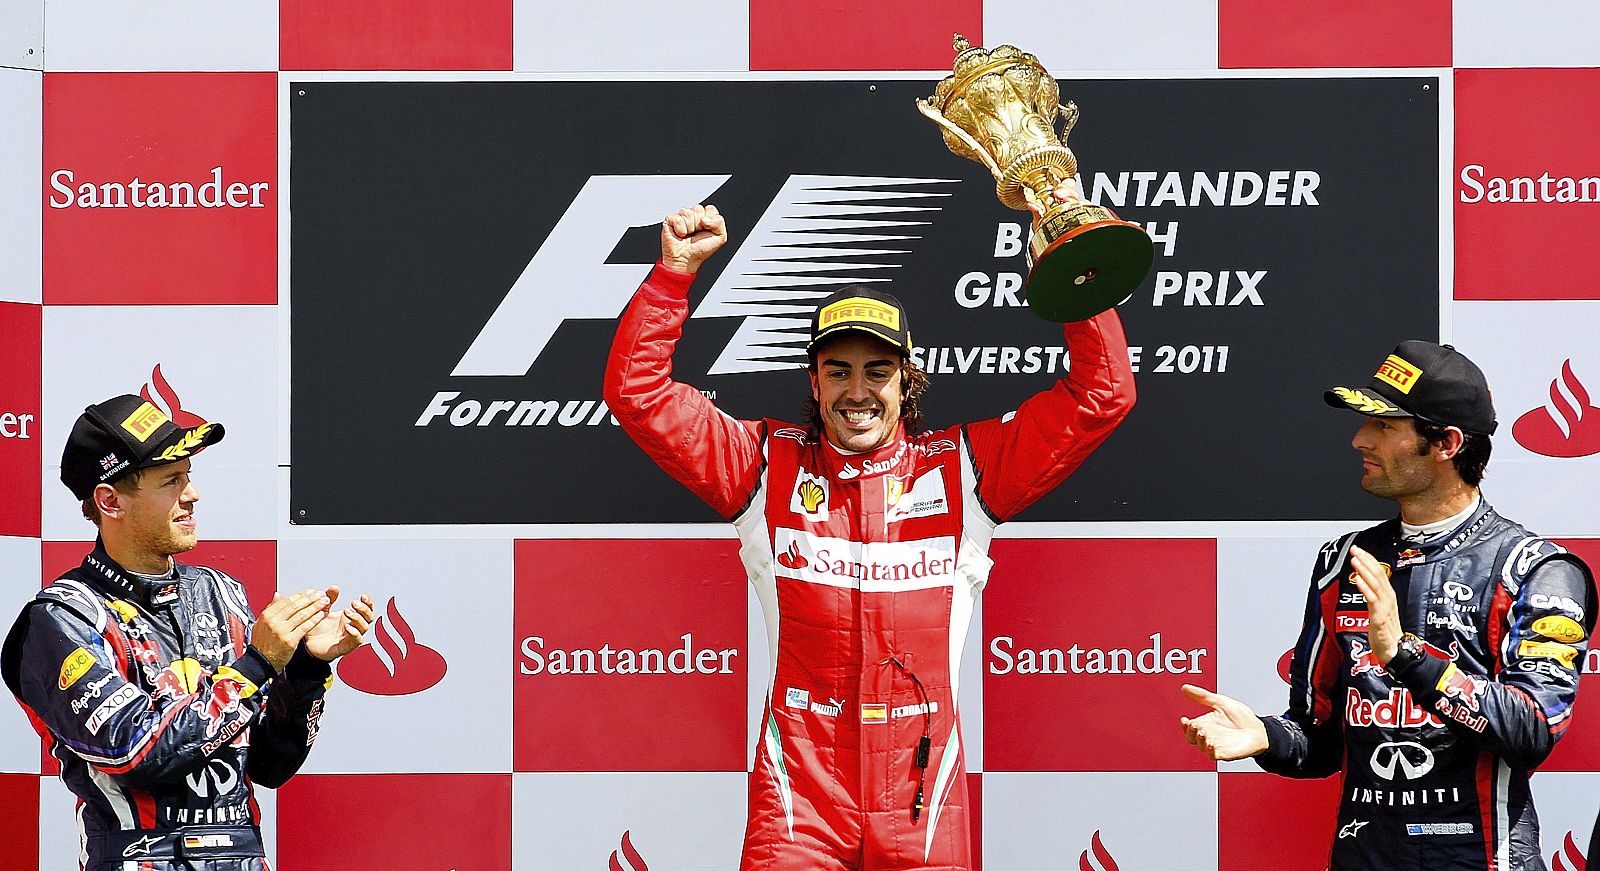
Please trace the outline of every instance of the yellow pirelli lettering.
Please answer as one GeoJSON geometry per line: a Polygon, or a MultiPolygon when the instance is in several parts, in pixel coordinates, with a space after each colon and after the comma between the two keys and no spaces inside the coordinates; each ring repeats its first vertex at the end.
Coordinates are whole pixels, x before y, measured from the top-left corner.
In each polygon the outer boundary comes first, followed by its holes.
{"type": "Polygon", "coordinates": [[[1375,374],[1376,378],[1394,387],[1404,394],[1408,394],[1422,373],[1421,369],[1400,357],[1396,355],[1390,355],[1380,366],[1375,374]]]}
{"type": "Polygon", "coordinates": [[[854,297],[837,301],[823,308],[819,315],[819,331],[841,323],[860,322],[880,324],[892,330],[900,330],[899,313],[894,307],[875,299],[854,297]]]}

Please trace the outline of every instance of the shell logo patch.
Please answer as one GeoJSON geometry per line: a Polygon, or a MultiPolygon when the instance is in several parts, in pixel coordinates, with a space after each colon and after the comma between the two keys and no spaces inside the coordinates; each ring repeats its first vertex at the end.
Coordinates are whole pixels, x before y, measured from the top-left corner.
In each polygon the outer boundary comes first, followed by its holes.
{"type": "Polygon", "coordinates": [[[818,522],[824,521],[828,519],[829,482],[825,477],[810,474],[802,468],[797,476],[795,488],[791,496],[790,510],[807,520],[818,522]]]}
{"type": "Polygon", "coordinates": [[[1380,366],[1375,374],[1376,378],[1394,387],[1404,394],[1408,394],[1422,373],[1421,369],[1392,353],[1380,366]]]}

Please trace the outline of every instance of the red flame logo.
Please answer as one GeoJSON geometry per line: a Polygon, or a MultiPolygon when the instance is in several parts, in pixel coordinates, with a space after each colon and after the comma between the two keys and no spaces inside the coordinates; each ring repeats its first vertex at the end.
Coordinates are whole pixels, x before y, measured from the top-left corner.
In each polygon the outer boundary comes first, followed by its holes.
{"type": "Polygon", "coordinates": [[[618,851],[613,851],[610,857],[609,866],[610,871],[648,871],[648,867],[639,853],[632,844],[629,830],[625,831],[621,841],[620,852],[622,857],[626,859],[626,864],[620,861],[618,851]]]}
{"type": "Polygon", "coordinates": [[[1556,871],[1587,871],[1587,860],[1583,853],[1575,842],[1573,832],[1568,832],[1561,850],[1552,855],[1551,867],[1556,871]]]}
{"type": "Polygon", "coordinates": [[[439,683],[447,672],[447,662],[437,651],[416,642],[414,634],[391,596],[382,616],[378,618],[373,629],[375,641],[360,647],[340,660],[338,670],[340,678],[354,689],[371,694],[390,696],[420,693],[439,683]]]}
{"type": "Polygon", "coordinates": [[[808,566],[809,562],[800,552],[798,548],[798,542],[792,540],[789,549],[777,557],[777,561],[782,565],[793,570],[800,570],[808,566]]]}
{"type": "Polygon", "coordinates": [[[159,363],[153,369],[151,380],[141,390],[140,395],[147,402],[163,408],[168,417],[180,428],[189,429],[205,424],[205,418],[183,409],[178,394],[165,379],[159,363]],[[158,402],[151,395],[151,383],[162,401],[158,402]]]}
{"type": "Polygon", "coordinates": [[[1096,830],[1093,835],[1090,850],[1080,853],[1079,867],[1080,871],[1120,871],[1114,859],[1101,842],[1100,832],[1096,830]],[[1093,861],[1091,862],[1091,851],[1093,855],[1093,861]]]}
{"type": "Polygon", "coordinates": [[[1589,394],[1573,372],[1570,357],[1562,365],[1560,376],[1550,383],[1548,403],[1524,413],[1511,428],[1514,439],[1525,448],[1541,455],[1564,458],[1582,457],[1600,453],[1600,409],[1592,405],[1589,394]]]}

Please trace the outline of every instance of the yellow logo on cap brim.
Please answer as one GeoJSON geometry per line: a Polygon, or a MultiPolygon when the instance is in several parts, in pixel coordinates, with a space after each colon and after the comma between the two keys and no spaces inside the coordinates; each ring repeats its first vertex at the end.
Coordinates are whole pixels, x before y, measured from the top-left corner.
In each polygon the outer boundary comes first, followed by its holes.
{"type": "Polygon", "coordinates": [[[1391,354],[1380,366],[1375,374],[1376,378],[1394,387],[1403,394],[1408,394],[1423,373],[1420,368],[1398,356],[1391,354]]]}
{"type": "Polygon", "coordinates": [[[899,311],[894,307],[879,300],[859,297],[852,297],[837,301],[825,307],[818,313],[818,333],[833,327],[849,323],[858,323],[879,325],[894,331],[900,330],[900,320],[899,311]]]}
{"type": "Polygon", "coordinates": [[[144,402],[121,422],[120,426],[137,440],[142,443],[148,440],[162,424],[168,422],[169,418],[157,408],[149,402],[144,402]]]}
{"type": "Polygon", "coordinates": [[[1392,414],[1403,410],[1388,402],[1360,391],[1344,387],[1334,387],[1331,391],[1354,410],[1367,415],[1392,414]]]}
{"type": "Polygon", "coordinates": [[[213,423],[206,423],[183,434],[179,441],[163,450],[155,459],[166,461],[176,461],[188,456],[195,450],[203,446],[206,436],[213,427],[213,423]]]}

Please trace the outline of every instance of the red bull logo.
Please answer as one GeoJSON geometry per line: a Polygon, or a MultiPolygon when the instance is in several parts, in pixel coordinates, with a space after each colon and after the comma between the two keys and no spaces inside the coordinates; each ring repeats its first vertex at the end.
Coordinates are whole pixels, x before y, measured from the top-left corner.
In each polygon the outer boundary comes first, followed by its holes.
{"type": "MultiPolygon", "coordinates": [[[[1353,640],[1351,648],[1352,665],[1350,671],[1351,677],[1369,673],[1387,675],[1386,671],[1367,645],[1359,640],[1353,640]]],[[[1427,655],[1447,661],[1453,662],[1459,657],[1459,642],[1452,641],[1448,649],[1442,648],[1422,640],[1420,649],[1427,655]]]]}
{"type": "Polygon", "coordinates": [[[1386,699],[1368,700],[1357,689],[1351,688],[1347,690],[1345,712],[1347,725],[1365,727],[1369,726],[1415,728],[1425,725],[1443,728],[1444,722],[1426,709],[1416,704],[1407,690],[1403,688],[1393,688],[1386,699]]]}
{"type": "Polygon", "coordinates": [[[220,677],[213,681],[212,692],[196,705],[195,709],[206,723],[206,734],[208,738],[217,734],[227,716],[238,710],[243,693],[243,686],[238,680],[220,677]]]}
{"type": "Polygon", "coordinates": [[[1437,683],[1436,687],[1445,697],[1459,702],[1475,713],[1480,711],[1480,698],[1485,688],[1483,682],[1477,678],[1462,671],[1452,663],[1446,670],[1437,683]]]}

